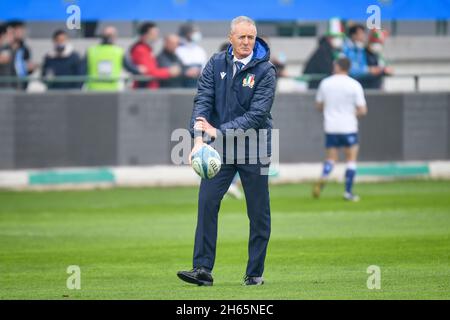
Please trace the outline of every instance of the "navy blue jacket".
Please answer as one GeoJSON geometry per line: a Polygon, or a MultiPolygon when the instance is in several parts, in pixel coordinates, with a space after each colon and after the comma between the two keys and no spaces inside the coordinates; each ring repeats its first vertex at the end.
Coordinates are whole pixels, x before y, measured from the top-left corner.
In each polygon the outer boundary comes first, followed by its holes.
{"type": "MultiPolygon", "coordinates": [[[[45,56],[42,68],[42,76],[45,77],[51,74],[54,76],[76,76],[83,75],[83,69],[82,62],[78,53],[69,48],[62,54],[58,55],[54,52],[50,52],[45,56]]],[[[52,81],[49,78],[46,82],[48,89],[71,89],[76,88],[80,89],[84,83],[80,81],[70,82],[58,82],[52,81]]]]}
{"type": "MultiPolygon", "coordinates": [[[[227,50],[213,55],[205,67],[198,81],[198,91],[195,97],[190,126],[191,135],[195,136],[193,128],[196,117],[205,117],[211,125],[218,129],[223,139],[227,134],[227,129],[241,129],[245,131],[249,129],[267,129],[267,155],[271,156],[271,141],[272,117],[270,112],[274,99],[276,84],[276,69],[270,61],[270,50],[267,44],[261,39],[257,37],[251,61],[233,76],[233,60],[231,44],[227,50]]],[[[238,156],[235,151],[234,157],[238,156]]],[[[248,157],[248,151],[245,156],[248,157]]]]}

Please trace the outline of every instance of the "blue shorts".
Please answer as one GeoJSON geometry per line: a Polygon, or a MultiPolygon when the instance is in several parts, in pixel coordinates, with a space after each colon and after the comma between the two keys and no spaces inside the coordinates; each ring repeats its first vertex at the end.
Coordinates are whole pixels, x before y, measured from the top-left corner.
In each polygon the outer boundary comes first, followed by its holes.
{"type": "Polygon", "coordinates": [[[326,134],[325,143],[326,148],[331,148],[350,147],[358,144],[358,135],[357,133],[354,133],[350,134],[326,134]]]}

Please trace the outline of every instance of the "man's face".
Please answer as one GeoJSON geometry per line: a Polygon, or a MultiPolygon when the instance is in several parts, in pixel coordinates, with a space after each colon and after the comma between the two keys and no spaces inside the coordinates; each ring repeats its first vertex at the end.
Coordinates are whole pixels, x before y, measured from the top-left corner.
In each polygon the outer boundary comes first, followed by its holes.
{"type": "Polygon", "coordinates": [[[146,35],[147,40],[150,42],[156,42],[154,41],[158,40],[159,34],[159,29],[156,27],[154,27],[149,29],[146,35]]]}
{"type": "Polygon", "coordinates": [[[356,33],[352,36],[353,41],[357,41],[360,42],[365,43],[366,39],[366,35],[364,30],[360,28],[358,28],[356,33]]]}
{"type": "Polygon", "coordinates": [[[250,55],[255,45],[257,31],[255,26],[246,22],[242,22],[235,25],[231,31],[229,36],[229,40],[233,48],[233,53],[236,58],[242,59],[250,55]]]}
{"type": "Polygon", "coordinates": [[[7,28],[7,30],[3,36],[1,36],[0,45],[2,44],[5,45],[11,45],[13,42],[14,37],[13,36],[13,32],[12,28],[7,28]]]}
{"type": "Polygon", "coordinates": [[[175,35],[169,35],[165,40],[165,47],[166,51],[173,53],[174,53],[179,44],[179,37],[175,35]]]}
{"type": "Polygon", "coordinates": [[[115,42],[117,38],[117,30],[115,27],[109,26],[103,30],[103,37],[108,38],[110,43],[112,44],[115,43],[115,42]]]}
{"type": "Polygon", "coordinates": [[[67,36],[65,34],[61,34],[59,35],[54,39],[54,43],[55,47],[58,46],[62,46],[66,44],[67,40],[67,36]]]}
{"type": "Polygon", "coordinates": [[[17,40],[22,40],[24,39],[26,34],[26,30],[24,26],[18,26],[14,28],[13,29],[14,39],[17,40]]]}

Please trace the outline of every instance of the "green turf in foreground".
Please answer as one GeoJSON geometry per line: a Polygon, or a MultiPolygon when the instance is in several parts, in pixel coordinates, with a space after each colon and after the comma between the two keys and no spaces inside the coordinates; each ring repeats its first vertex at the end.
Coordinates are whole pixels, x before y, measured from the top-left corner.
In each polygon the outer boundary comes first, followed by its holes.
{"type": "Polygon", "coordinates": [[[362,197],[361,203],[348,203],[341,200],[342,186],[335,184],[328,186],[322,199],[317,201],[310,198],[310,184],[271,186],[272,212],[272,234],[266,265],[266,284],[261,287],[241,287],[246,263],[248,224],[245,212],[245,203],[230,199],[223,202],[219,220],[219,235],[214,286],[206,288],[192,286],[181,282],[176,276],[177,270],[190,268],[196,217],[197,188],[141,189],[120,189],[67,192],[0,192],[0,299],[365,299],[450,299],[450,182],[407,181],[379,184],[359,184],[356,189],[362,197]],[[67,290],[66,285],[66,267],[78,264],[81,268],[81,290],[67,290]],[[367,290],[368,265],[378,265],[381,269],[381,290],[367,290]]]}

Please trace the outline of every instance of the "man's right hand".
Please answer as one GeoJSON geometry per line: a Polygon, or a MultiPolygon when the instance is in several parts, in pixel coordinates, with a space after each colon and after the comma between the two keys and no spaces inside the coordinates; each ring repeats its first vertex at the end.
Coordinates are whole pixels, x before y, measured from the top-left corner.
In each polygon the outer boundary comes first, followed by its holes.
{"type": "Polygon", "coordinates": [[[191,159],[192,155],[196,153],[205,143],[203,141],[201,137],[197,137],[195,140],[194,145],[190,154],[189,155],[188,160],[190,165],[192,164],[192,160],[191,159]]]}
{"type": "Polygon", "coordinates": [[[147,67],[144,65],[138,65],[136,66],[140,74],[141,74],[145,75],[147,72],[147,67]]]}
{"type": "Polygon", "coordinates": [[[201,69],[197,67],[189,67],[185,72],[185,76],[191,78],[198,78],[201,72],[201,69]]]}
{"type": "Polygon", "coordinates": [[[367,113],[367,107],[365,106],[357,106],[356,110],[355,112],[357,117],[360,118],[366,115],[367,113]]]}
{"type": "Polygon", "coordinates": [[[181,74],[181,70],[180,66],[176,65],[172,65],[174,66],[169,67],[169,72],[171,77],[176,77],[180,75],[181,74]]]}
{"type": "Polygon", "coordinates": [[[369,67],[369,73],[374,76],[377,76],[382,74],[383,72],[383,68],[382,68],[378,66],[372,66],[374,67],[369,67]]]}
{"type": "Polygon", "coordinates": [[[392,75],[394,72],[392,67],[388,66],[386,68],[385,66],[383,71],[385,75],[392,75]]]}

